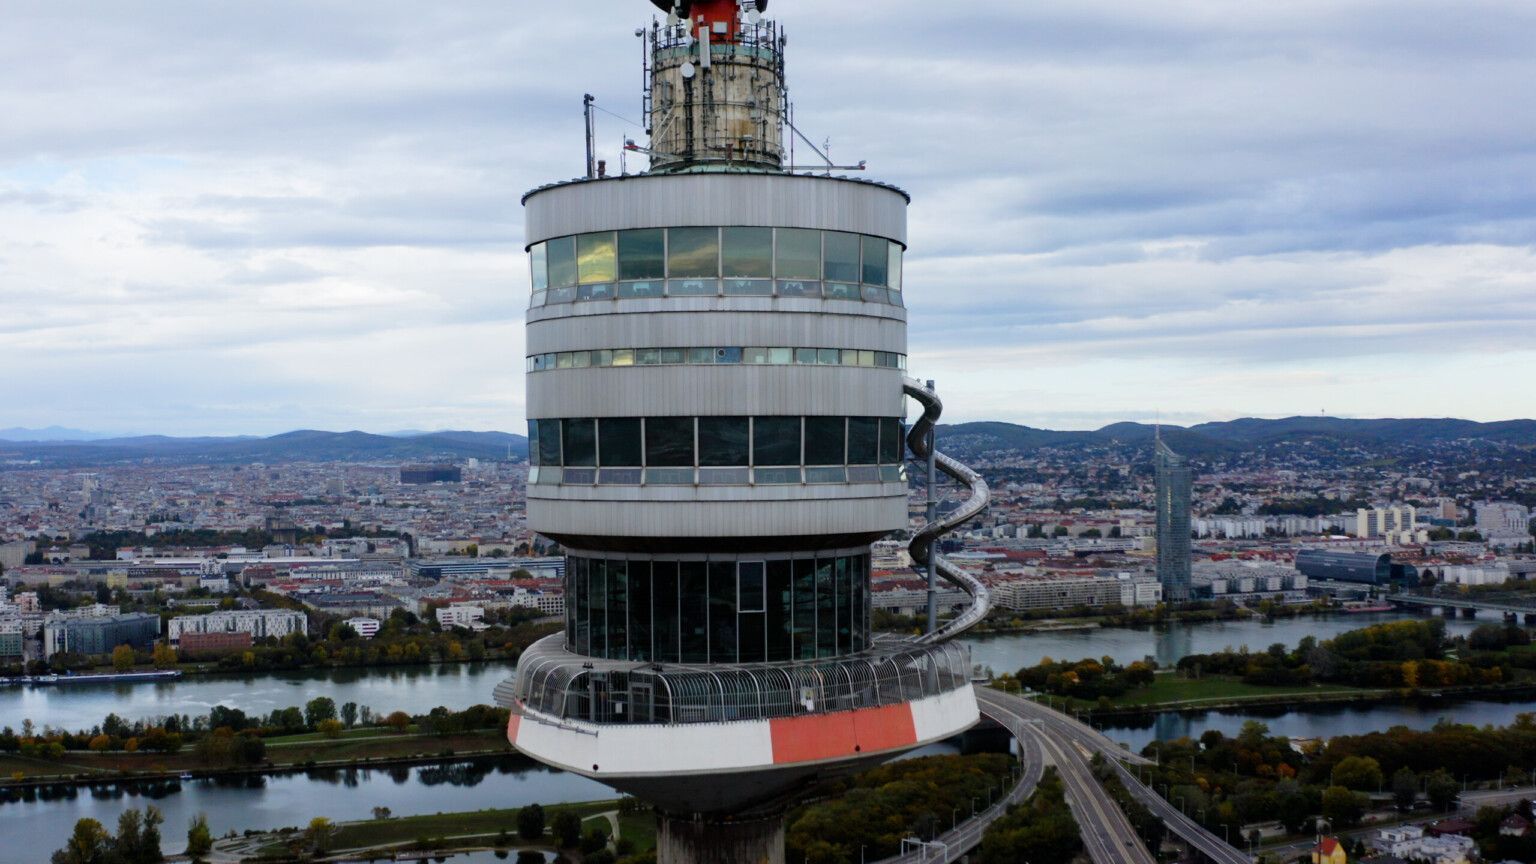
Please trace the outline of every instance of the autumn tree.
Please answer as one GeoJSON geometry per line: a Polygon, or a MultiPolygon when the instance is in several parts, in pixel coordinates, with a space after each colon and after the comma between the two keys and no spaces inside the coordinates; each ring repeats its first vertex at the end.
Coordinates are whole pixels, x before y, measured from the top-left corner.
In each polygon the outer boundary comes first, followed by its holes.
{"type": "Polygon", "coordinates": [[[111,661],[115,671],[124,672],[131,670],[135,663],[135,653],[131,646],[124,644],[113,649],[111,656],[111,661]]]}
{"type": "Polygon", "coordinates": [[[163,643],[156,643],[152,653],[152,658],[155,668],[163,670],[173,669],[177,666],[178,658],[176,650],[167,644],[163,643]]]}
{"type": "Polygon", "coordinates": [[[405,733],[411,722],[411,717],[404,712],[398,710],[389,714],[384,720],[385,724],[397,733],[405,733]]]}

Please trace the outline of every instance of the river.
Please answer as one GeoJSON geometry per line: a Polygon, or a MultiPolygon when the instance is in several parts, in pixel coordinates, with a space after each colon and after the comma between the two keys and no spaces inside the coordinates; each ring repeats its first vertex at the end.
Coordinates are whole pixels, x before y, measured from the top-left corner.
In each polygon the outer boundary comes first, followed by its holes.
{"type": "MultiPolygon", "coordinates": [[[[215,833],[306,824],[316,814],[340,820],[368,819],[374,806],[385,806],[400,815],[588,800],[616,795],[609,787],[576,776],[542,769],[519,757],[499,757],[490,761],[410,768],[320,771],[259,778],[73,789],[38,798],[0,803],[0,833],[25,847],[26,854],[13,860],[43,860],[64,842],[77,819],[90,816],[111,827],[122,810],[152,803],[165,813],[167,849],[180,849],[187,823],[196,812],[207,812],[215,833]]],[[[462,664],[399,669],[284,672],[252,676],[198,676],[167,683],[0,689],[0,725],[18,726],[25,716],[41,726],[80,728],[95,725],[110,711],[133,720],[172,713],[205,714],[215,703],[263,713],[323,695],[385,711],[399,709],[420,713],[440,704],[456,709],[490,701],[492,688],[512,671],[506,664],[462,664]]],[[[991,635],[967,639],[976,662],[1002,672],[1038,662],[1044,655],[1064,659],[1109,656],[1124,663],[1150,656],[1166,666],[1183,656],[1245,645],[1257,651],[1277,642],[1293,645],[1307,634],[1321,639],[1400,616],[1382,613],[1331,617],[1173,625],[1160,629],[1103,629],[991,635]]],[[[1397,724],[1426,729],[1443,717],[1478,724],[1507,724],[1521,711],[1536,710],[1536,701],[1472,701],[1308,706],[1304,709],[1187,712],[1107,726],[1106,733],[1138,750],[1153,739],[1197,735],[1210,728],[1234,735],[1246,719],[1261,719],[1277,735],[1328,736],[1384,729],[1397,724]]],[[[1467,633],[1477,622],[1453,619],[1446,623],[1451,633],[1467,633]]],[[[12,860],[16,845],[0,849],[0,860],[12,860]]]]}
{"type": "Polygon", "coordinates": [[[371,819],[373,807],[386,807],[399,816],[593,800],[620,797],[611,788],[579,776],[547,769],[519,755],[413,767],[320,770],[263,777],[258,776],[60,788],[17,800],[17,793],[0,794],[0,862],[42,862],[65,842],[78,818],[94,818],[113,831],[120,812],[153,804],[164,814],[163,839],[167,853],[184,850],[186,827],[197,812],[206,813],[215,837],[231,830],[302,827],[318,814],[340,821],[371,819]]]}
{"type": "Polygon", "coordinates": [[[199,675],[173,681],[142,684],[80,684],[0,688],[0,724],[19,728],[22,719],[31,719],[39,730],[45,726],[75,730],[99,725],[109,712],[133,721],[174,714],[205,715],[216,705],[239,708],[249,713],[265,714],[275,709],[301,705],[317,696],[329,696],[339,705],[349,702],[370,706],[379,714],[401,709],[416,715],[441,705],[457,710],[490,701],[494,686],[513,673],[510,663],[465,663],[406,667],[358,668],[277,672],[254,675],[199,675]]]}

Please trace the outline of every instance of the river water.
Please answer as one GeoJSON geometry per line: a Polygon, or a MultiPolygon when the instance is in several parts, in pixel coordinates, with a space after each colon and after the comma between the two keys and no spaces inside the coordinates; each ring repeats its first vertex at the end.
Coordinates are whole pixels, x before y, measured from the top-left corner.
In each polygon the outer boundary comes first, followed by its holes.
{"type": "Polygon", "coordinates": [[[291,671],[248,676],[230,675],[193,676],[173,681],[142,684],[79,684],[0,688],[0,724],[19,728],[22,718],[31,719],[39,730],[45,726],[75,730],[99,725],[109,712],[133,721],[171,714],[206,715],[214,705],[239,708],[249,713],[265,714],[277,708],[300,706],[317,696],[329,696],[339,705],[349,702],[370,706],[381,715],[397,709],[418,715],[440,705],[459,710],[475,704],[490,703],[493,687],[513,673],[512,665],[500,663],[469,663],[424,666],[291,671]]]}
{"type": "Polygon", "coordinates": [[[206,814],[215,837],[231,830],[301,827],[320,814],[341,822],[371,819],[373,806],[387,807],[397,816],[584,801],[619,797],[611,788],[579,776],[547,769],[519,755],[414,767],[320,770],[265,777],[239,777],[64,788],[19,799],[15,793],[0,793],[0,862],[42,862],[65,842],[78,818],[95,818],[112,831],[122,811],[152,805],[164,813],[163,839],[167,853],[184,850],[186,826],[199,811],[206,814]]]}
{"type": "MultiPolygon", "coordinates": [[[[230,780],[201,780],[145,786],[82,788],[0,804],[0,836],[21,838],[0,847],[0,861],[43,860],[67,838],[77,818],[94,817],[111,828],[122,810],[152,803],[165,813],[167,850],[180,849],[188,820],[199,811],[207,813],[214,832],[304,825],[316,814],[339,820],[367,819],[373,806],[387,806],[398,816],[614,797],[614,791],[594,781],[545,769],[516,756],[442,766],[324,771],[230,780]]],[[[341,703],[353,701],[382,712],[400,709],[419,714],[439,705],[457,709],[490,701],[492,688],[513,671],[505,664],[463,664],[402,669],[306,671],[249,676],[203,676],[156,684],[0,689],[0,725],[19,727],[23,717],[39,726],[82,728],[96,725],[110,711],[130,719],[158,717],[171,713],[205,714],[215,703],[263,713],[325,695],[341,703]]],[[[1334,617],[1173,625],[1160,629],[1099,629],[985,636],[968,639],[975,662],[1001,672],[1036,663],[1043,657],[1070,659],[1109,656],[1122,664],[1150,656],[1167,666],[1186,655],[1246,645],[1257,651],[1277,642],[1292,645],[1308,634],[1323,640],[1347,630],[1401,617],[1388,612],[1334,617]]],[[[1426,729],[1442,718],[1481,725],[1510,723],[1518,712],[1536,710],[1536,700],[1306,706],[1304,710],[1191,711],[1107,726],[1106,733],[1138,750],[1152,740],[1198,735],[1210,728],[1234,735],[1248,718],[1262,720],[1275,734],[1322,737],[1385,729],[1397,724],[1426,729]]],[[[1446,625],[1451,633],[1467,633],[1477,622],[1451,619],[1446,625]]]]}

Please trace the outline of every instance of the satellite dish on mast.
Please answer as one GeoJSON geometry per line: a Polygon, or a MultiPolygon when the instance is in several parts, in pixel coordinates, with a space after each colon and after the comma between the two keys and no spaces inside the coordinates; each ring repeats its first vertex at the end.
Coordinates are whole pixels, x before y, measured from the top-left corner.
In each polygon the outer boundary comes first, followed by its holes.
{"type": "Polygon", "coordinates": [[[695,73],[695,65],[691,62],[684,62],[680,68],[680,73],[684,79],[690,79],[694,77],[695,73]]]}

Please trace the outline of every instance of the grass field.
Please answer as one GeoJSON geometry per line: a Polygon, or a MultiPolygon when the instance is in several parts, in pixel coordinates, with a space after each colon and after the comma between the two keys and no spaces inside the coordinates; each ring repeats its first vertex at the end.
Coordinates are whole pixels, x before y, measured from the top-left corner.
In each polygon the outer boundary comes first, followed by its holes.
{"type": "MultiPolygon", "coordinates": [[[[480,835],[493,836],[503,831],[516,838],[518,807],[459,813],[438,814],[339,824],[334,849],[350,849],[381,845],[412,842],[420,838],[454,837],[464,835],[480,835]]],[[[570,810],[585,818],[619,808],[616,800],[564,805],[551,805],[544,808],[547,821],[563,810],[570,810]]],[[[651,841],[654,845],[654,818],[647,816],[652,822],[651,841]]]]}
{"type": "MultiPolygon", "coordinates": [[[[310,761],[329,762],[369,759],[390,759],[437,756],[450,749],[457,755],[512,751],[500,729],[480,730],[446,736],[396,735],[376,729],[351,731],[373,734],[350,734],[334,740],[305,735],[270,739],[266,757],[276,767],[302,766],[310,761]]],[[[174,754],[69,751],[57,762],[6,755],[0,757],[0,779],[10,779],[14,772],[20,771],[28,778],[45,778],[94,772],[109,773],[125,772],[153,773],[210,770],[198,757],[192,746],[174,754]]]]}

